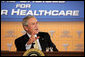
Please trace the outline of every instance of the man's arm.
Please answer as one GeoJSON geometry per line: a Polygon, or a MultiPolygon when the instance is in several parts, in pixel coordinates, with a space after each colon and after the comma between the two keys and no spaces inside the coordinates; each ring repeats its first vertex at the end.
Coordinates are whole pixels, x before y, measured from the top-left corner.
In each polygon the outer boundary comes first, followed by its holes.
{"type": "Polygon", "coordinates": [[[50,36],[47,32],[47,38],[49,46],[49,47],[53,47],[53,51],[58,51],[58,50],[54,44],[52,42],[50,38],[50,36]]]}
{"type": "Polygon", "coordinates": [[[25,46],[24,47],[23,42],[22,44],[19,40],[15,40],[15,45],[17,49],[17,51],[26,51],[25,46]]]}

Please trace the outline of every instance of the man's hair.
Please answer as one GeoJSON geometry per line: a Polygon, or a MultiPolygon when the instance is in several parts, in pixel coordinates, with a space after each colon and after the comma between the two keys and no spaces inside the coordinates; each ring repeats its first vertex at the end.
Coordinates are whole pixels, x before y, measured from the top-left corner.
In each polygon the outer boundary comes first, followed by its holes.
{"type": "Polygon", "coordinates": [[[33,16],[25,16],[27,17],[23,18],[22,24],[23,26],[27,26],[28,24],[28,20],[31,18],[36,18],[33,16]]]}

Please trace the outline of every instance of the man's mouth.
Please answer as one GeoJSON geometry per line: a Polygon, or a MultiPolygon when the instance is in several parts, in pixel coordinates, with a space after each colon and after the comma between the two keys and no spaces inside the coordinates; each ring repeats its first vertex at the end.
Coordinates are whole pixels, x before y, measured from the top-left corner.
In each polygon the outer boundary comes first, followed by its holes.
{"type": "Polygon", "coordinates": [[[39,29],[34,29],[37,30],[39,29]]]}
{"type": "Polygon", "coordinates": [[[39,31],[39,29],[34,29],[36,32],[37,34],[39,31]]]}

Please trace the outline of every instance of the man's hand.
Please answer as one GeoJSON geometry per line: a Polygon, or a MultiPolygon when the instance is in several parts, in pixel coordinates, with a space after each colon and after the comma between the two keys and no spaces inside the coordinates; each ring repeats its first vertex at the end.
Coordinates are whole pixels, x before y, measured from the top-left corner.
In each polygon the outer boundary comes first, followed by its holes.
{"type": "Polygon", "coordinates": [[[29,45],[33,43],[35,41],[40,38],[39,36],[35,38],[34,34],[33,32],[30,38],[27,43],[27,45],[29,45]]]}
{"type": "Polygon", "coordinates": [[[27,45],[33,44],[32,43],[38,39],[39,39],[39,36],[35,38],[35,37],[32,36],[29,40],[28,39],[27,45]]]}

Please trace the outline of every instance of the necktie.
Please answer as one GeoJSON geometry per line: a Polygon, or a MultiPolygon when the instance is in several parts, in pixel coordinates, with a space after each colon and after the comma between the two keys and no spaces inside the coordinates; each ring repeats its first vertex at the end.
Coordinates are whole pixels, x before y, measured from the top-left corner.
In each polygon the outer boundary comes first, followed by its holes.
{"type": "Polygon", "coordinates": [[[32,48],[34,48],[35,43],[32,43],[31,49],[32,48]]]}
{"type": "Polygon", "coordinates": [[[38,43],[36,39],[35,43],[34,48],[39,49],[38,43]]]}

